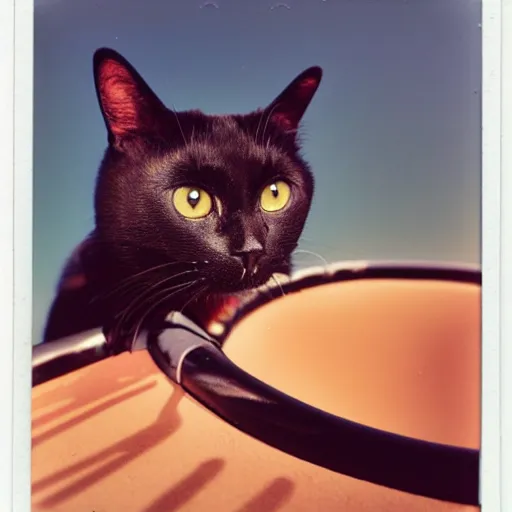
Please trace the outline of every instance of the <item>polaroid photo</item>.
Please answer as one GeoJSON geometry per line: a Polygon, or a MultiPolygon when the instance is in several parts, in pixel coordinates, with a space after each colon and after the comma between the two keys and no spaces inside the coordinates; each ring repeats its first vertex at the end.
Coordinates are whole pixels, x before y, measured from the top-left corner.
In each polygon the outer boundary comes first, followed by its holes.
{"type": "Polygon", "coordinates": [[[2,304],[6,337],[2,372],[2,510],[155,512],[219,510],[228,512],[349,511],[497,511],[512,506],[505,475],[510,475],[510,407],[504,397],[511,378],[505,367],[511,360],[510,299],[512,220],[505,190],[510,188],[510,152],[507,143],[510,72],[502,64],[507,33],[501,17],[511,8],[495,0],[357,0],[219,1],[17,0],[2,4],[2,66],[8,73],[2,83],[2,202],[8,215],[2,219],[2,304]]]}

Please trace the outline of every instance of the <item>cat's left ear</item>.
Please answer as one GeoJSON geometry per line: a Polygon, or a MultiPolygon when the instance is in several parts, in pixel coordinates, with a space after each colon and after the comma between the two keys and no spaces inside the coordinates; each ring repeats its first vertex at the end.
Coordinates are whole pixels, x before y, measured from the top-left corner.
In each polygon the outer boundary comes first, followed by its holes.
{"type": "Polygon", "coordinates": [[[291,132],[296,131],[304,114],[319,86],[321,81],[323,72],[320,67],[315,66],[305,70],[292,81],[284,90],[266,109],[269,113],[270,119],[281,127],[284,131],[291,132]]]}

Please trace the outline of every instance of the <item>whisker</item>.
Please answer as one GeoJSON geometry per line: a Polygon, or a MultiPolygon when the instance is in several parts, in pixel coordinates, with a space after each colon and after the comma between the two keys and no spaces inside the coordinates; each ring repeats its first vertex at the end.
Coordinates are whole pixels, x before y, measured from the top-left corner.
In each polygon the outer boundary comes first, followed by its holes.
{"type": "Polygon", "coordinates": [[[183,131],[177,114],[173,104],[172,109],[172,111],[176,119],[177,123],[185,144],[185,146],[188,146],[188,143],[186,139],[183,131]]]}
{"type": "MultiPolygon", "coordinates": [[[[128,310],[132,305],[133,303],[140,300],[151,292],[151,291],[165,283],[175,278],[191,273],[198,272],[195,268],[194,270],[185,271],[165,278],[155,283],[148,288],[140,295],[133,301],[128,305],[128,310]]],[[[177,286],[184,283],[177,283],[176,286],[177,286]]]]}
{"type": "Polygon", "coordinates": [[[136,305],[131,304],[118,313],[114,316],[115,324],[115,329],[118,333],[123,331],[123,325],[127,324],[130,317],[141,307],[150,302],[163,293],[167,293],[171,290],[175,290],[179,291],[183,285],[176,285],[157,292],[152,296],[145,299],[141,301],[137,299],[136,305]]]}
{"type": "Polygon", "coordinates": [[[315,239],[304,235],[301,235],[299,242],[300,247],[301,246],[305,244],[312,245],[316,248],[317,247],[321,247],[328,250],[333,251],[334,251],[340,248],[337,246],[327,242],[324,240],[315,239]]]}
{"type": "Polygon", "coordinates": [[[183,312],[186,307],[192,302],[199,297],[200,294],[204,292],[207,288],[205,285],[201,287],[199,291],[195,294],[187,301],[185,303],[180,310],[180,312],[183,312]]]}
{"type": "MultiPolygon", "coordinates": [[[[130,325],[128,320],[132,317],[134,317],[134,322],[136,322],[136,318],[134,314],[143,307],[147,306],[151,309],[153,309],[153,303],[156,306],[162,302],[162,301],[155,300],[163,295],[165,298],[169,298],[183,290],[186,290],[191,283],[187,283],[173,286],[159,291],[142,301],[137,303],[137,307],[132,310],[128,315],[126,313],[118,322],[119,330],[122,331],[122,327],[126,324],[130,325]]],[[[131,329],[127,329],[128,332],[131,329]]]]}
{"type": "Polygon", "coordinates": [[[281,292],[282,296],[284,296],[286,295],[280,283],[275,275],[273,273],[271,277],[279,288],[281,292]]]}
{"type": "Polygon", "coordinates": [[[322,256],[319,254],[315,252],[302,249],[298,249],[294,251],[294,254],[299,253],[309,254],[314,256],[321,260],[324,264],[327,267],[329,264],[327,260],[322,256]]]}
{"type": "Polygon", "coordinates": [[[191,262],[185,262],[174,261],[170,262],[166,262],[166,263],[154,266],[137,273],[129,276],[123,279],[118,283],[111,289],[97,295],[91,299],[91,303],[101,298],[106,298],[117,292],[128,284],[140,277],[151,272],[161,269],[173,266],[178,264],[187,265],[195,265],[199,262],[195,261],[191,262]]]}
{"type": "Polygon", "coordinates": [[[257,144],[258,138],[258,136],[262,120],[264,116],[265,112],[265,110],[263,109],[259,118],[258,124],[255,136],[255,140],[257,144]]]}
{"type": "Polygon", "coordinates": [[[266,120],[262,134],[261,140],[263,142],[270,118],[274,111],[280,104],[281,103],[276,103],[269,112],[267,117],[266,120]]]}
{"type": "MultiPolygon", "coordinates": [[[[138,309],[142,306],[153,300],[160,295],[165,294],[165,298],[151,305],[148,311],[150,311],[164,300],[169,298],[173,295],[185,289],[191,285],[196,284],[197,280],[191,282],[173,286],[159,291],[155,293],[152,297],[148,297],[140,303],[138,303],[136,308],[131,312],[129,316],[130,316],[138,309]]],[[[115,326],[115,330],[117,334],[122,333],[123,331],[124,320],[129,318],[126,316],[128,308],[122,311],[122,317],[117,321],[115,326]]]]}
{"type": "MultiPolygon", "coordinates": [[[[150,306],[146,312],[141,318],[136,328],[132,341],[132,348],[138,336],[144,321],[148,316],[157,306],[161,304],[167,300],[179,291],[182,291],[198,283],[197,280],[190,283],[179,290],[178,290],[166,295],[155,303],[150,306]]],[[[202,287],[199,293],[206,287],[202,287]]],[[[197,296],[198,294],[194,295],[197,296]]]]}
{"type": "Polygon", "coordinates": [[[129,283],[123,286],[121,290],[117,291],[116,301],[120,302],[120,303],[128,301],[135,295],[139,294],[145,289],[146,283],[143,281],[139,282],[129,283]]]}

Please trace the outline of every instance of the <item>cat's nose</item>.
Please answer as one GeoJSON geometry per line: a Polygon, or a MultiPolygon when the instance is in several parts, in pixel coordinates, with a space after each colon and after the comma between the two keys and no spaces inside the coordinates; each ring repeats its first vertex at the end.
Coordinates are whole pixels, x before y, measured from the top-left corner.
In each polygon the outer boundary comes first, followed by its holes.
{"type": "Polygon", "coordinates": [[[263,253],[263,250],[259,251],[255,251],[247,252],[239,254],[242,260],[242,263],[246,273],[250,276],[255,274],[258,270],[258,263],[263,253]]]}
{"type": "Polygon", "coordinates": [[[246,274],[250,276],[255,274],[258,270],[258,263],[264,253],[264,249],[261,243],[253,238],[246,241],[243,247],[239,250],[234,252],[234,255],[240,258],[244,269],[244,275],[246,274]]]}

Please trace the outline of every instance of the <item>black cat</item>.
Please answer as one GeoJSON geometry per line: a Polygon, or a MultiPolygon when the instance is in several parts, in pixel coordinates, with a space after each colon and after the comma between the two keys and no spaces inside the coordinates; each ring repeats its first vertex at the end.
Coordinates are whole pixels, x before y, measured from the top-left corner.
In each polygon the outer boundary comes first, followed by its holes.
{"type": "Polygon", "coordinates": [[[100,49],[94,54],[94,73],[97,95],[108,133],[108,146],[99,170],[95,195],[95,229],[75,251],[65,267],[45,330],[44,341],[54,340],[71,334],[101,326],[107,338],[118,351],[128,348],[139,329],[170,310],[180,310],[204,326],[238,294],[264,284],[276,273],[289,274],[291,254],[296,247],[310,208],[313,192],[313,178],[308,166],[299,154],[298,125],[321,81],[322,69],[313,66],[302,73],[267,107],[245,115],[206,115],[197,110],[178,112],[167,109],[132,66],[114,50],[100,49]]]}

